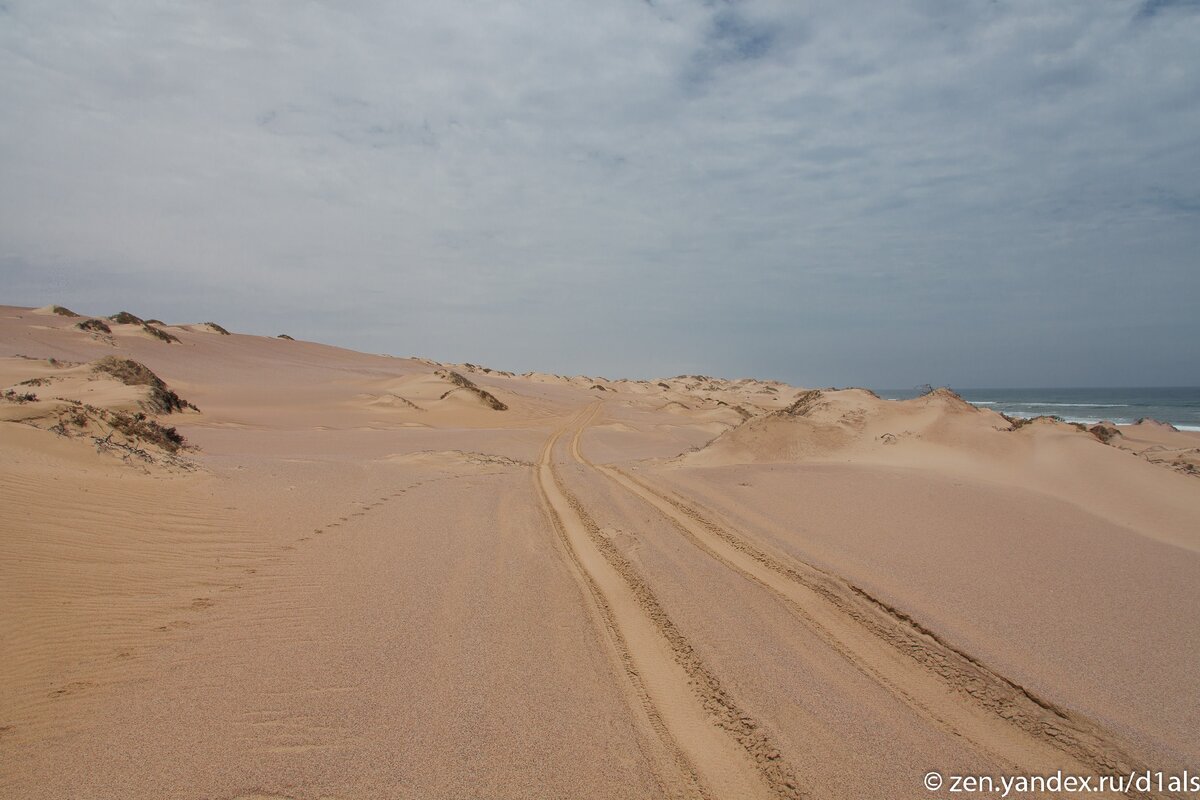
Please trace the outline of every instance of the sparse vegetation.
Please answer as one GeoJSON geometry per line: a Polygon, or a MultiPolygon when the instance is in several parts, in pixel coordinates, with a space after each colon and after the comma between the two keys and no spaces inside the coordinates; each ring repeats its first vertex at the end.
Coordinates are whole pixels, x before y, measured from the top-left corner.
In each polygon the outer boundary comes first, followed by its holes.
{"type": "Polygon", "coordinates": [[[187,447],[184,437],[173,427],[163,426],[143,413],[106,410],[76,401],[63,401],[70,404],[58,411],[58,420],[49,430],[63,437],[76,438],[90,435],[98,450],[115,452],[127,460],[132,457],[148,462],[156,462],[165,458],[174,465],[189,467],[189,463],[176,457],[179,452],[187,447]],[[148,445],[157,448],[168,455],[156,457],[144,449],[148,445]]]}
{"type": "Polygon", "coordinates": [[[209,322],[204,323],[218,333],[224,335],[231,335],[229,331],[222,326],[214,322],[209,321],[209,322]]]}
{"type": "Polygon", "coordinates": [[[1038,421],[1047,420],[1059,423],[1068,424],[1081,431],[1088,432],[1087,426],[1082,423],[1068,422],[1060,416],[1056,415],[1040,415],[1032,417],[1016,417],[1000,412],[1000,414],[1011,426],[1010,431],[1014,431],[1038,421]]]}
{"type": "Polygon", "coordinates": [[[170,453],[176,453],[185,443],[184,437],[173,427],[165,427],[140,412],[132,414],[113,410],[112,412],[101,412],[108,418],[104,420],[115,429],[136,442],[143,441],[154,445],[170,453]]]}
{"type": "MultiPolygon", "coordinates": [[[[475,395],[491,409],[499,411],[506,411],[509,407],[489,392],[482,389],[464,376],[459,373],[448,370],[437,370],[436,374],[458,387],[468,391],[475,395]]],[[[454,390],[452,389],[443,394],[440,399],[444,399],[454,390]]]]}
{"type": "Polygon", "coordinates": [[[139,362],[114,356],[108,356],[96,362],[93,372],[108,374],[126,385],[142,385],[150,387],[151,391],[150,403],[151,409],[163,413],[170,413],[190,408],[197,410],[195,406],[185,401],[167,387],[166,383],[147,367],[139,362]]]}
{"type": "Polygon", "coordinates": [[[467,378],[459,373],[448,370],[440,370],[434,373],[455,385],[462,388],[477,388],[475,384],[467,378]]]}
{"type": "Polygon", "coordinates": [[[53,305],[51,308],[54,314],[67,317],[78,317],[80,315],[63,306],[57,305],[53,305]]]}
{"type": "Polygon", "coordinates": [[[146,325],[145,321],[129,312],[125,311],[121,311],[108,317],[109,320],[118,324],[123,324],[146,325]]]}
{"type": "Polygon", "coordinates": [[[807,416],[815,408],[817,403],[823,399],[823,392],[818,389],[813,389],[805,392],[797,397],[793,403],[783,410],[783,413],[790,416],[807,416]]]}
{"type": "Polygon", "coordinates": [[[1148,417],[1141,417],[1135,421],[1134,425],[1149,424],[1163,426],[1172,431],[1178,431],[1178,428],[1168,423],[1148,417]]]}
{"type": "Polygon", "coordinates": [[[147,319],[144,324],[151,325],[156,325],[161,326],[166,324],[162,320],[156,319],[147,319]]]}
{"type": "Polygon", "coordinates": [[[42,386],[51,384],[52,380],[49,378],[43,377],[38,377],[22,381],[17,385],[26,386],[42,386]]]}
{"type": "Polygon", "coordinates": [[[1110,443],[1114,438],[1122,436],[1121,431],[1114,426],[1100,423],[1089,428],[1088,431],[1100,441],[1106,444],[1110,443]]]}
{"type": "Polygon", "coordinates": [[[181,340],[176,336],[156,327],[143,323],[142,327],[145,332],[158,339],[167,343],[177,343],[181,340]]]}
{"type": "Polygon", "coordinates": [[[19,393],[12,389],[8,389],[3,392],[2,397],[6,400],[20,404],[36,401],[38,399],[36,395],[32,393],[19,393]]]}
{"type": "Polygon", "coordinates": [[[286,340],[291,341],[295,341],[293,337],[287,334],[280,334],[277,338],[286,340]]]}
{"type": "Polygon", "coordinates": [[[111,334],[111,329],[104,321],[97,319],[88,319],[81,322],[77,323],[75,327],[83,331],[96,333],[111,334]]]}

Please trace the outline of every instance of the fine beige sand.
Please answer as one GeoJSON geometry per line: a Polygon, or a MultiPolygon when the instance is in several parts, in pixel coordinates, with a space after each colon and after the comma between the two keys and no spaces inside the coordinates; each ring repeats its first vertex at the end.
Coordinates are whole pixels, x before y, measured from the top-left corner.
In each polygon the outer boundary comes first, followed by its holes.
{"type": "Polygon", "coordinates": [[[303,341],[226,333],[221,326],[79,316],[61,307],[0,307],[0,797],[46,798],[930,798],[923,775],[1123,774],[1200,768],[1200,435],[1150,423],[1091,431],[1046,419],[1020,425],[942,390],[908,402],[885,401],[863,390],[807,390],[772,381],[681,376],[650,381],[498,371],[479,366],[365,354],[303,341]]]}

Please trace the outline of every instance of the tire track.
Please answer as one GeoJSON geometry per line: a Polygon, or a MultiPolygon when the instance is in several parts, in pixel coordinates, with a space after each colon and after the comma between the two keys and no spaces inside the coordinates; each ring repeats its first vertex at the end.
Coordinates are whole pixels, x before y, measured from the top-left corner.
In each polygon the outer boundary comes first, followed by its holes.
{"type": "Polygon", "coordinates": [[[652,488],[644,481],[614,467],[593,464],[580,452],[579,441],[586,424],[577,430],[570,447],[574,460],[600,473],[660,512],[684,537],[709,556],[780,598],[804,623],[859,670],[881,684],[927,718],[1013,766],[1033,770],[1058,769],[1079,774],[1126,774],[1146,769],[1102,727],[1031,692],[953,646],[913,618],[839,576],[797,559],[782,559],[764,551],[678,497],[652,488]]]}
{"type": "Polygon", "coordinates": [[[591,595],[627,677],[660,742],[673,764],[685,794],[702,797],[803,798],[796,778],[765,730],[737,706],[673,622],[640,574],[604,535],[578,499],[567,489],[553,468],[553,447],[572,426],[582,430],[599,409],[599,403],[585,411],[549,438],[542,452],[537,471],[537,483],[547,512],[573,567],[591,595]]]}

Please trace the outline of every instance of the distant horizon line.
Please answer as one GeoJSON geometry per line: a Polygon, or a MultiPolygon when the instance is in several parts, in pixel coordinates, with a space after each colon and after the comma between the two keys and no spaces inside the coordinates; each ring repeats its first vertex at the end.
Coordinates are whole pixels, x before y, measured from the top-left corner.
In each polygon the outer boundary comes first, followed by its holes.
{"type": "MultiPolygon", "coordinates": [[[[915,392],[927,385],[937,388],[947,388],[954,392],[1013,391],[1109,390],[1149,389],[1154,390],[1200,390],[1200,385],[1088,385],[1050,386],[969,386],[957,387],[953,384],[918,384],[908,387],[884,386],[874,386],[866,384],[845,384],[842,389],[861,388],[877,393],[886,392],[915,392]]],[[[575,374],[584,377],[593,377],[611,381],[624,380],[631,381],[666,380],[684,377],[711,378],[736,381],[746,379],[764,382],[775,381],[800,388],[815,389],[825,388],[838,389],[836,385],[823,386],[796,384],[781,378],[744,376],[736,378],[684,372],[673,375],[654,375],[648,378],[631,378],[627,377],[609,378],[599,375],[575,374]]],[[[471,364],[478,367],[487,366],[481,363],[462,361],[443,361],[428,356],[404,355],[367,350],[351,345],[301,337],[301,341],[367,354],[394,358],[430,361],[441,364],[471,364]]],[[[30,311],[63,306],[55,301],[38,306],[15,303],[0,303],[13,308],[19,308],[30,311]]],[[[491,367],[486,368],[496,372],[510,371],[517,375],[536,373],[555,375],[559,373],[543,369],[526,370],[522,372],[491,367]]],[[[164,324],[169,327],[210,324],[206,322],[174,322],[164,324]]],[[[242,335],[257,336],[279,339],[279,335],[233,331],[242,335]]],[[[73,312],[81,316],[108,319],[111,315],[95,315],[73,312]]]]}
{"type": "MultiPolygon", "coordinates": [[[[946,388],[956,392],[967,391],[1041,391],[1048,390],[1055,391],[1079,389],[1084,390],[1119,390],[1142,389],[1200,390],[1200,385],[1082,385],[1060,386],[972,386],[956,387],[952,385],[940,385],[933,388],[946,388]]],[[[884,391],[904,392],[921,390],[922,385],[905,388],[895,387],[877,388],[865,387],[877,392],[884,391]]]]}

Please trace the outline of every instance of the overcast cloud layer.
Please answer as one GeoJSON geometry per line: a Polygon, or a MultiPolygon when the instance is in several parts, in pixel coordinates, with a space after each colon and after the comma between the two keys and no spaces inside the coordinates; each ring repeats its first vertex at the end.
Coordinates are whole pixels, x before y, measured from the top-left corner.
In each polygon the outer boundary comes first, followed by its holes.
{"type": "Polygon", "coordinates": [[[0,303],[64,303],[94,314],[128,310],[179,322],[213,319],[242,332],[294,335],[369,350],[526,369],[636,377],[684,372],[775,377],[806,385],[1197,385],[1200,379],[1200,4],[1193,0],[1082,0],[873,2],[554,0],[543,2],[216,2],[185,4],[75,0],[1,0],[0,16],[0,303]]]}

